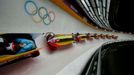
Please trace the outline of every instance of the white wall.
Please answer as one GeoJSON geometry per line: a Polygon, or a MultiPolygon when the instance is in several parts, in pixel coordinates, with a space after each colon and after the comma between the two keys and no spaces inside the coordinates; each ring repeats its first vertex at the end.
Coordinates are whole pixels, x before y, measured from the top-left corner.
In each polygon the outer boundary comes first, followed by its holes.
{"type": "MultiPolygon", "coordinates": [[[[43,6],[54,11],[56,15],[56,18],[54,22],[47,26],[42,23],[38,24],[34,23],[29,15],[26,14],[24,10],[24,2],[27,0],[0,0],[0,32],[4,32],[4,33],[8,32],[12,33],[13,32],[25,32],[38,33],[49,32],[51,31],[57,33],[66,33],[85,32],[96,32],[98,31],[94,30],[78,21],[71,16],[69,15],[58,7],[53,4],[48,0],[34,0],[37,4],[39,6],[43,6]]],[[[84,43],[82,43],[74,44],[73,47],[68,48],[60,51],[58,51],[52,54],[47,53],[47,51],[46,47],[40,51],[41,53],[41,55],[35,58],[31,59],[24,60],[7,66],[2,68],[0,68],[0,75],[54,75],[61,70],[67,65],[82,54],[88,50],[93,47],[98,46],[99,43],[102,43],[107,41],[109,40],[96,40],[92,41],[88,41],[84,43]]],[[[129,39],[134,39],[134,36],[122,34],[120,33],[113,34],[118,35],[120,40],[129,39]]],[[[43,40],[42,42],[43,37],[40,35],[39,37],[35,39],[38,46],[39,47],[43,46],[44,45],[45,45],[43,40]]],[[[100,33],[99,30],[98,32],[100,33]]]]}

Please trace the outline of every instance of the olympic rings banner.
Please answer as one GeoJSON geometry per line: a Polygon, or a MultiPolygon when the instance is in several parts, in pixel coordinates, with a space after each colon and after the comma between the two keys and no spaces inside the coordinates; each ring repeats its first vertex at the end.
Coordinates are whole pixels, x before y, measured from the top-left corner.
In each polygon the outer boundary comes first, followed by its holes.
{"type": "Polygon", "coordinates": [[[55,19],[55,13],[51,10],[46,9],[48,8],[42,7],[38,7],[36,3],[33,1],[26,1],[24,5],[24,9],[27,14],[32,17],[32,19],[35,23],[39,23],[43,22],[45,26],[46,25],[52,24],[50,23],[53,22],[55,19]]]}

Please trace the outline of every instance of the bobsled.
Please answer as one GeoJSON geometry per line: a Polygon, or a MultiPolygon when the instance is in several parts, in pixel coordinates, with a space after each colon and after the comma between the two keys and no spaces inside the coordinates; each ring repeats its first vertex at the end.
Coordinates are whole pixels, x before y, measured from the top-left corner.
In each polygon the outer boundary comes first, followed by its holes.
{"type": "Polygon", "coordinates": [[[35,57],[40,55],[39,50],[41,48],[37,48],[37,47],[33,38],[31,34],[21,33],[9,33],[7,34],[0,34],[0,67],[14,62],[27,58],[31,57],[35,57]],[[23,42],[23,47],[18,48],[20,50],[18,50],[17,51],[17,47],[15,51],[15,46],[13,46],[17,44],[15,44],[13,45],[15,39],[16,41],[16,38],[18,42],[22,44],[23,42]],[[18,51],[21,50],[23,51],[18,51]]]}
{"type": "Polygon", "coordinates": [[[81,34],[83,33],[79,33],[73,34],[75,33],[69,34],[55,34],[52,32],[47,32],[45,36],[48,47],[50,50],[54,50],[60,47],[70,45],[76,42],[80,42],[86,40],[101,39],[116,39],[119,37],[117,36],[108,34],[104,34],[90,33],[85,33],[81,34]]]}
{"type": "Polygon", "coordinates": [[[48,47],[52,50],[54,50],[62,46],[69,45],[73,43],[74,42],[74,38],[73,38],[72,34],[55,34],[51,32],[47,32],[49,33],[46,33],[45,37],[47,42],[48,47]]]}

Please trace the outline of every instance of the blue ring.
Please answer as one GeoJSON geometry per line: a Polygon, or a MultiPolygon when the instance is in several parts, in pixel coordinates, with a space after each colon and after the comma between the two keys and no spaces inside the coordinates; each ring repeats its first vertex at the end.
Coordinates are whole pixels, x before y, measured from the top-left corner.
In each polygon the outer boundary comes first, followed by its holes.
{"type": "Polygon", "coordinates": [[[37,14],[38,10],[37,12],[38,8],[36,4],[34,3],[36,2],[30,1],[26,1],[24,5],[25,12],[29,15],[32,16],[36,14],[37,14]],[[27,7],[26,7],[28,3],[32,3],[35,7],[36,9],[35,13],[32,13],[28,12],[27,7]]]}

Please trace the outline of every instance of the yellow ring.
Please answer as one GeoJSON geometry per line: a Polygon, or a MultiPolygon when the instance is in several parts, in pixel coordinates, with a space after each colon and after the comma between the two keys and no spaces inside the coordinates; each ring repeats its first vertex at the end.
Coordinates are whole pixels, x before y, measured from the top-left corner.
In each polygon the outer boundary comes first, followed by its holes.
{"type": "MultiPolygon", "coordinates": [[[[36,20],[35,16],[34,18],[35,14],[34,16],[33,14],[32,19],[35,23],[41,23],[42,21],[42,19],[38,16],[40,19],[41,20],[36,20]]],[[[33,13],[37,10],[35,10],[31,13],[33,13]]]]}

